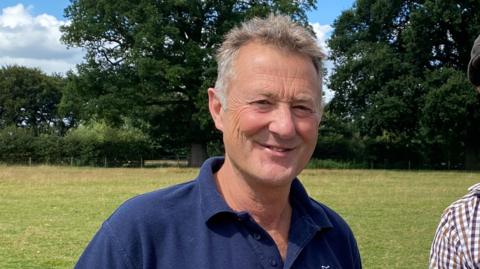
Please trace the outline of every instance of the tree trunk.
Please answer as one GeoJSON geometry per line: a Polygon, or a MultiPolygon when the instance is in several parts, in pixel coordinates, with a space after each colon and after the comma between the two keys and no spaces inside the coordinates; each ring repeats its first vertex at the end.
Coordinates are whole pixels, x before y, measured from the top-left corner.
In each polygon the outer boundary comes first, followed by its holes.
{"type": "Polygon", "coordinates": [[[469,147],[467,146],[465,154],[465,169],[468,170],[480,170],[480,149],[476,147],[469,147]]]}
{"type": "Polygon", "coordinates": [[[197,143],[193,143],[192,142],[191,147],[190,155],[188,159],[188,166],[191,167],[200,167],[207,158],[206,145],[204,144],[197,143]]]}

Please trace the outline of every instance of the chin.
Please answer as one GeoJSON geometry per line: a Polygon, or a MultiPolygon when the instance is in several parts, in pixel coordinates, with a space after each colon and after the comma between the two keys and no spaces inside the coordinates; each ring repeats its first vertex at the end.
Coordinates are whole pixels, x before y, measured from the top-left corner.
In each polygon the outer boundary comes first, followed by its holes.
{"type": "Polygon", "coordinates": [[[291,183],[293,180],[298,174],[296,170],[292,167],[284,167],[276,165],[262,165],[263,171],[261,180],[265,183],[274,186],[283,186],[291,183]]]}

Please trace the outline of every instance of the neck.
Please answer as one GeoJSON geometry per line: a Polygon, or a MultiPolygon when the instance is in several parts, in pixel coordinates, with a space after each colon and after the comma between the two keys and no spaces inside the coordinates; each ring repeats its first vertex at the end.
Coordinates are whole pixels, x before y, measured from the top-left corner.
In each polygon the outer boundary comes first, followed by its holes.
{"type": "Polygon", "coordinates": [[[215,176],[217,187],[227,203],[234,211],[246,211],[260,224],[272,224],[277,221],[281,221],[282,217],[286,217],[285,214],[291,210],[289,201],[290,185],[280,186],[275,186],[259,183],[255,180],[246,178],[237,172],[236,173],[226,158],[224,165],[220,169],[215,176]]]}
{"type": "Polygon", "coordinates": [[[241,173],[235,171],[227,159],[215,176],[216,184],[219,191],[229,206],[234,210],[239,212],[244,211],[248,212],[252,217],[272,238],[275,242],[282,257],[285,260],[288,243],[288,233],[289,233],[292,210],[289,200],[290,186],[269,186],[241,176],[241,173]]]}

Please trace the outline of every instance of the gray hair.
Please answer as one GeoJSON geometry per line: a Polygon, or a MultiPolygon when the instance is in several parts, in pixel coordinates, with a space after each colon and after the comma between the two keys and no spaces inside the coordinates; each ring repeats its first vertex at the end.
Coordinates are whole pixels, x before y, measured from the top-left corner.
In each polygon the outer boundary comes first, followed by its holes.
{"type": "MultiPolygon", "coordinates": [[[[310,57],[316,69],[320,82],[322,77],[323,70],[322,61],[326,56],[318,45],[313,35],[300,25],[292,21],[288,16],[280,15],[271,15],[266,18],[254,18],[245,22],[229,31],[225,36],[225,40],[217,51],[216,58],[218,66],[217,73],[217,79],[215,84],[215,88],[224,109],[226,108],[226,96],[228,87],[228,83],[234,74],[233,63],[241,47],[249,42],[254,41],[295,52],[310,57]]],[[[321,92],[321,82],[319,91],[321,92]]]]}

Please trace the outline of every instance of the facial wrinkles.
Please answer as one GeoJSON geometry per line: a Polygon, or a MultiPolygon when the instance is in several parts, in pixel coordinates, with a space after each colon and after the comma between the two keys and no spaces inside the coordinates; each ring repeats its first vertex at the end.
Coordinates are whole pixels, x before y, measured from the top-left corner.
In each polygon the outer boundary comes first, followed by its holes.
{"type": "MultiPolygon", "coordinates": [[[[230,86],[227,95],[226,109],[230,115],[228,120],[232,121],[231,129],[232,134],[242,142],[246,141],[249,134],[244,132],[241,128],[242,113],[249,109],[254,109],[250,103],[259,99],[265,99],[277,105],[286,103],[291,110],[294,105],[301,104],[306,105],[313,110],[312,116],[318,122],[320,107],[320,92],[317,85],[318,79],[318,75],[314,67],[310,68],[306,67],[302,59],[291,59],[282,63],[289,67],[267,64],[261,58],[242,58],[234,62],[235,76],[230,78],[229,84],[230,86]]],[[[278,61],[285,59],[281,55],[278,61]]],[[[292,120],[296,120],[294,115],[292,120]]],[[[313,123],[310,121],[309,126],[313,123]]],[[[273,55],[274,58],[278,56],[273,55]]]]}
{"type": "Polygon", "coordinates": [[[234,95],[228,99],[228,104],[225,111],[226,113],[231,115],[230,119],[233,123],[232,130],[235,130],[235,137],[243,142],[247,140],[245,134],[241,131],[240,126],[240,116],[247,107],[243,104],[241,103],[245,102],[239,97],[234,95]]]}
{"type": "Polygon", "coordinates": [[[278,74],[281,73],[273,68],[256,75],[259,82],[259,86],[260,93],[265,92],[265,94],[275,98],[277,101],[288,102],[307,101],[313,103],[315,106],[315,110],[318,110],[319,104],[319,97],[320,93],[315,84],[310,80],[305,78],[308,74],[300,70],[294,69],[294,71],[287,74],[278,74]]]}
{"type": "MultiPolygon", "coordinates": [[[[296,130],[298,126],[296,116],[291,114],[295,111],[291,111],[293,105],[302,104],[314,110],[310,118],[315,118],[312,120],[318,121],[315,97],[311,95],[311,91],[299,89],[293,89],[282,88],[282,90],[272,90],[270,84],[268,85],[261,85],[260,90],[255,90],[250,93],[248,91],[244,92],[235,92],[241,89],[233,89],[233,91],[229,97],[227,111],[230,115],[229,119],[232,123],[232,131],[235,130],[234,134],[236,138],[241,139],[242,142],[247,140],[248,134],[241,127],[241,115],[245,114],[248,115],[252,115],[246,110],[254,110],[256,109],[249,104],[252,102],[258,100],[266,99],[279,109],[281,105],[285,110],[285,104],[289,110],[290,109],[288,117],[292,117],[293,125],[296,130]]],[[[256,114],[257,118],[263,116],[263,114],[256,114]]]]}

